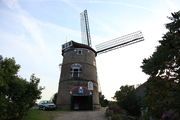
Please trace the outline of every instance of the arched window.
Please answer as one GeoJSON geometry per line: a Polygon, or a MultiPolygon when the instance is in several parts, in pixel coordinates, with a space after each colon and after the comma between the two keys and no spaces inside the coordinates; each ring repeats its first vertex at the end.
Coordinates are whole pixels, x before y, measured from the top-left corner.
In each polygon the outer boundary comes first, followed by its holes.
{"type": "Polygon", "coordinates": [[[72,77],[75,78],[79,77],[79,73],[83,72],[82,71],[81,65],[79,64],[74,64],[71,66],[70,73],[72,73],[72,77]]]}

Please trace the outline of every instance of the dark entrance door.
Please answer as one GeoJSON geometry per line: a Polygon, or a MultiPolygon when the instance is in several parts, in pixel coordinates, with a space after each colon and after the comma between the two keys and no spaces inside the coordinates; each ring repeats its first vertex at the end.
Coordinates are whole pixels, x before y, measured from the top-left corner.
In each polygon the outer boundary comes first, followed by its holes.
{"type": "Polygon", "coordinates": [[[72,105],[73,109],[74,110],[88,110],[88,104],[89,106],[88,101],[88,96],[72,96],[73,98],[72,103],[73,107],[72,105]]]}
{"type": "Polygon", "coordinates": [[[70,91],[71,97],[71,110],[93,110],[93,96],[90,90],[84,87],[80,87],[82,86],[74,88],[70,91]]]}

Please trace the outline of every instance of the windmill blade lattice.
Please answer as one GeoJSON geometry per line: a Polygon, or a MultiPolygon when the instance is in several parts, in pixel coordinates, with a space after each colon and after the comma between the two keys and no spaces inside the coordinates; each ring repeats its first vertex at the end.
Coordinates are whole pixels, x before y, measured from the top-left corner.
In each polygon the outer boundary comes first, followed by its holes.
{"type": "Polygon", "coordinates": [[[80,13],[81,23],[81,35],[82,43],[87,45],[91,47],[91,42],[90,31],[88,17],[87,10],[84,10],[84,12],[80,13]]]}
{"type": "Polygon", "coordinates": [[[116,38],[100,44],[96,45],[97,54],[99,54],[106,53],[106,52],[114,50],[122,47],[136,43],[144,40],[144,39],[143,35],[141,31],[136,31],[138,32],[134,32],[124,36],[116,38]]]}

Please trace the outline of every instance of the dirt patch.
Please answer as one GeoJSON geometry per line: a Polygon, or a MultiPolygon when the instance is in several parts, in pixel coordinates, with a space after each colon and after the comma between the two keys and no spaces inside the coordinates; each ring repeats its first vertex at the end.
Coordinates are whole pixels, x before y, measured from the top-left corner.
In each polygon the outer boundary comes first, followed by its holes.
{"type": "Polygon", "coordinates": [[[107,120],[106,116],[105,115],[105,110],[96,110],[94,111],[78,111],[68,112],[60,113],[60,116],[55,119],[56,120],[107,120]]]}

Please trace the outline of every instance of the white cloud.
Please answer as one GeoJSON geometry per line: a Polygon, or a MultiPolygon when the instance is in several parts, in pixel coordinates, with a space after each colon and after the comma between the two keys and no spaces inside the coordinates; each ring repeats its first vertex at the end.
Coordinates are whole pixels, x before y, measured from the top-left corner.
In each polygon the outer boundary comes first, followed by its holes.
{"type": "MultiPolygon", "coordinates": [[[[134,5],[121,3],[122,2],[109,1],[111,2],[107,1],[95,0],[60,0],[66,2],[67,3],[80,12],[79,10],[81,9],[76,6],[72,4],[73,2],[88,3],[94,3],[109,4],[113,4],[118,5],[116,4],[120,5],[132,7],[141,8],[139,9],[144,9],[158,13],[163,14],[165,14],[163,12],[153,9],[148,8],[146,7],[134,5]]],[[[172,8],[175,8],[169,0],[165,0],[172,6],[174,7],[172,8]]]]}
{"type": "Polygon", "coordinates": [[[22,24],[26,30],[30,33],[31,36],[35,41],[41,49],[41,51],[42,51],[44,55],[48,57],[48,51],[44,42],[44,40],[42,36],[41,30],[38,26],[36,20],[33,19],[26,11],[22,10],[17,0],[4,0],[3,2],[11,9],[14,11],[15,11],[16,16],[20,19],[21,22],[22,20],[22,24]]]}
{"type": "Polygon", "coordinates": [[[20,7],[18,3],[18,0],[3,0],[4,3],[11,9],[20,9],[20,7]]]}
{"type": "MultiPolygon", "coordinates": [[[[83,10],[81,8],[74,4],[75,3],[91,3],[98,4],[96,3],[105,4],[109,4],[120,5],[129,7],[133,7],[141,9],[143,9],[157,13],[162,15],[166,15],[165,13],[157,10],[141,6],[134,5],[130,4],[126,4],[121,2],[112,1],[108,1],[94,0],[61,0],[66,3],[72,8],[79,12],[83,12],[83,10]]],[[[107,32],[113,36],[118,36],[119,34],[119,32],[110,26],[106,24],[102,21],[99,20],[94,17],[93,18],[93,13],[90,17],[90,20],[94,21],[96,23],[104,30],[109,31],[107,32]]],[[[99,40],[95,42],[100,43],[98,42],[103,41],[102,39],[100,40],[96,39],[99,40]]]]}
{"type": "Polygon", "coordinates": [[[166,0],[167,3],[172,7],[174,11],[178,11],[180,9],[178,9],[174,6],[170,0],[166,0]]]}
{"type": "MultiPolygon", "coordinates": [[[[89,17],[91,18],[91,20],[96,22],[96,24],[97,22],[99,26],[100,26],[107,31],[112,34],[117,34],[119,33],[115,31],[117,30],[115,30],[111,27],[101,21],[100,21],[94,17],[93,16],[89,17]]],[[[76,10],[76,11],[80,13],[84,11],[79,7],[72,3],[75,2],[85,2],[83,1],[76,1],[62,0],[65,2],[72,8],[76,10]]],[[[91,4],[91,1],[84,1],[86,2],[90,2],[91,4]]]]}
{"type": "Polygon", "coordinates": [[[142,9],[144,9],[158,13],[163,14],[165,14],[161,12],[156,10],[145,7],[141,6],[134,5],[121,3],[122,2],[111,2],[97,1],[92,1],[96,3],[110,4],[117,4],[125,6],[134,7],[142,9]]]}
{"type": "Polygon", "coordinates": [[[36,22],[35,21],[35,20],[30,19],[25,16],[21,15],[19,17],[21,20],[23,25],[31,35],[34,40],[35,40],[38,45],[38,47],[39,45],[41,49],[45,56],[46,55],[48,58],[48,51],[44,42],[42,35],[41,28],[39,28],[36,22]]]}

